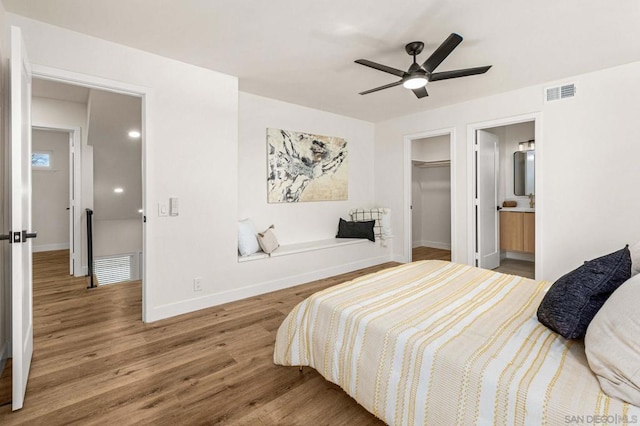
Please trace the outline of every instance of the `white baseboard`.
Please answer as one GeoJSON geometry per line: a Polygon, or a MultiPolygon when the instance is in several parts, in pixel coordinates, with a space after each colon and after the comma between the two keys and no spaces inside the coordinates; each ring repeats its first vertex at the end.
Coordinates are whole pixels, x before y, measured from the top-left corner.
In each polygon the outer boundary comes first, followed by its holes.
{"type": "Polygon", "coordinates": [[[425,240],[422,240],[418,241],[414,241],[412,245],[414,247],[412,248],[421,247],[427,247],[440,249],[447,250],[451,250],[451,243],[438,242],[434,241],[425,240]]]}
{"type": "Polygon", "coordinates": [[[55,243],[55,244],[33,245],[33,252],[41,252],[59,250],[66,250],[70,249],[70,244],[68,243],[55,243]]]}
{"type": "Polygon", "coordinates": [[[325,278],[391,261],[391,255],[385,255],[315,271],[270,281],[254,284],[246,287],[208,295],[180,302],[162,305],[151,309],[146,315],[145,322],[152,322],[182,314],[191,312],[270,292],[325,278]]]}
{"type": "Polygon", "coordinates": [[[80,267],[78,272],[74,273],[75,278],[76,277],[80,277],[87,276],[88,274],[88,266],[84,266],[80,267]]]}
{"type": "Polygon", "coordinates": [[[530,253],[526,253],[512,252],[507,251],[504,258],[509,259],[520,260],[524,261],[535,262],[535,254],[530,253]]]}

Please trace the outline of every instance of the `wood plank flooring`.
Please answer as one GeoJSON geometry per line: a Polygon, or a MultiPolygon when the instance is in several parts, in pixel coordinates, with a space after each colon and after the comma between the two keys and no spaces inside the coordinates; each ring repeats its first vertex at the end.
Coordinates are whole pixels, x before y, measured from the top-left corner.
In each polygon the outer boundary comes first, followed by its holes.
{"type": "Polygon", "coordinates": [[[412,249],[412,261],[429,260],[440,260],[451,261],[451,251],[442,249],[433,248],[429,247],[419,246],[412,249]]]}
{"type": "Polygon", "coordinates": [[[269,425],[383,425],[338,387],[326,381],[311,367],[300,373],[297,368],[273,365],[272,358],[276,331],[286,314],[299,302],[316,291],[396,264],[389,263],[149,324],[141,323],[141,282],[124,283],[86,290],[86,278],[75,278],[68,275],[68,251],[34,253],[34,354],[24,408],[13,414],[9,405],[0,407],[0,425],[35,424],[57,425],[70,424],[94,425],[117,424],[187,425],[192,424],[269,425]]]}
{"type": "MultiPolygon", "coordinates": [[[[535,275],[535,264],[531,262],[512,259],[504,259],[500,261],[500,266],[493,271],[513,275],[517,275],[533,279],[535,275]]],[[[446,250],[422,246],[413,248],[412,251],[413,261],[424,260],[429,260],[434,259],[451,261],[451,250],[446,250]]]]}

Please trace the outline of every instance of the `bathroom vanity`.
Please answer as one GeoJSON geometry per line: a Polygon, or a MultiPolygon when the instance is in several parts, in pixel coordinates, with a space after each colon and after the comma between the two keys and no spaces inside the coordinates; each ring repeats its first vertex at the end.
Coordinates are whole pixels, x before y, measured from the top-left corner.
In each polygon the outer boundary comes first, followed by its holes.
{"type": "Polygon", "coordinates": [[[517,208],[505,208],[500,211],[500,246],[501,250],[507,251],[529,253],[535,253],[535,209],[531,208],[517,208]]]}

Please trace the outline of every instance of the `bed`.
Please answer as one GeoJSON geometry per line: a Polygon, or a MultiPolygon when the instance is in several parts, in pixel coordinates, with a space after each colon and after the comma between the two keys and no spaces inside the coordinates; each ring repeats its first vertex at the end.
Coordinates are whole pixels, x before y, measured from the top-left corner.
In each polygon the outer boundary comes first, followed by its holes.
{"type": "Polygon", "coordinates": [[[278,330],[273,361],[281,366],[311,366],[328,380],[338,385],[369,411],[390,425],[449,425],[494,424],[498,425],[592,423],[605,421],[618,424],[640,420],[640,408],[602,394],[597,378],[588,367],[582,342],[566,340],[539,323],[536,318],[536,310],[550,283],[509,275],[444,261],[421,261],[390,268],[316,293],[295,307],[278,330]]]}

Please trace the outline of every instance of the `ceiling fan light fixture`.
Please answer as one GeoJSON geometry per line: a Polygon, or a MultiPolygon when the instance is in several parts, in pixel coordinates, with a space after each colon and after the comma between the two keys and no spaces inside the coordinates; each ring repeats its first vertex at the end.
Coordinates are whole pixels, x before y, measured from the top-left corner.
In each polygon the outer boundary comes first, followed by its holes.
{"type": "Polygon", "coordinates": [[[420,88],[425,87],[428,82],[428,81],[426,77],[422,75],[416,75],[418,76],[411,77],[407,79],[403,82],[403,87],[407,88],[408,89],[416,89],[420,88]]]}

